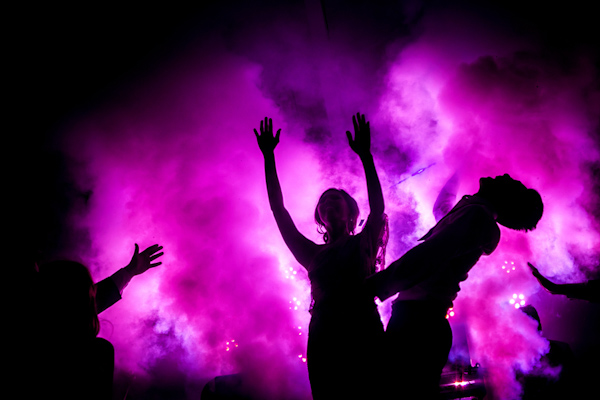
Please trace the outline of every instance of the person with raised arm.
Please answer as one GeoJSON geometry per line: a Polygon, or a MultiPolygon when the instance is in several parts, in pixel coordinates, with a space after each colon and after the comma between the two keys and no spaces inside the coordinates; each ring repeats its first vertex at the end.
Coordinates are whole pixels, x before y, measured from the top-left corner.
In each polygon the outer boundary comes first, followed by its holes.
{"type": "Polygon", "coordinates": [[[260,134],[254,130],[264,160],[268,199],[277,225],[285,243],[295,258],[308,272],[313,300],[309,330],[307,357],[308,371],[313,399],[376,398],[379,386],[376,382],[383,332],[383,328],[373,296],[367,295],[362,289],[366,277],[374,273],[379,250],[385,247],[386,219],[382,192],[370,148],[370,126],[363,114],[353,115],[354,135],[346,131],[350,147],[359,157],[363,165],[366,177],[370,212],[362,230],[356,234],[359,211],[357,203],[345,190],[329,188],[320,196],[313,216],[323,236],[324,244],[316,244],[299,232],[285,207],[282,192],[276,170],[274,150],[279,142],[281,129],[274,136],[272,120],[265,118],[260,124],[260,134]]]}

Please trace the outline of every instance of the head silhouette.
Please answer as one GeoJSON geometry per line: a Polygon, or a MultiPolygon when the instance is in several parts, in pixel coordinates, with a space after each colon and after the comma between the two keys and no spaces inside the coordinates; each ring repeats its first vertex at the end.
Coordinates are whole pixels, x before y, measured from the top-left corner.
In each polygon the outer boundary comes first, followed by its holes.
{"type": "Polygon", "coordinates": [[[331,231],[337,227],[343,226],[348,234],[353,234],[356,228],[359,214],[358,204],[345,190],[330,188],[325,191],[320,197],[316,207],[314,215],[315,221],[319,226],[319,232],[324,234],[324,240],[327,244],[331,231]]]}
{"type": "Polygon", "coordinates": [[[528,231],[534,229],[541,218],[543,213],[543,203],[540,195],[536,190],[525,187],[521,182],[512,178],[507,174],[493,178],[488,177],[480,179],[480,187],[476,195],[484,198],[490,202],[494,207],[497,214],[497,222],[505,227],[516,230],[528,231]]]}
{"type": "Polygon", "coordinates": [[[536,309],[531,305],[525,305],[527,306],[520,307],[520,310],[536,321],[538,324],[537,328],[538,332],[542,332],[542,327],[540,318],[538,313],[536,309]]]}
{"type": "Polygon", "coordinates": [[[99,322],[97,314],[95,295],[96,289],[89,271],[84,265],[73,261],[55,261],[40,266],[41,304],[46,327],[67,336],[83,340],[96,337],[99,331],[99,322]]]}

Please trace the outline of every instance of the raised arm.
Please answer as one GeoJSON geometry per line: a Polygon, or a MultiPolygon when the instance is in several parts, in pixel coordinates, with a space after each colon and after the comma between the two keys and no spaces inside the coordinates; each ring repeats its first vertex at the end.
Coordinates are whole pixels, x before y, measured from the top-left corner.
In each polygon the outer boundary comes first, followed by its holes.
{"type": "Polygon", "coordinates": [[[558,284],[554,283],[542,275],[535,266],[528,262],[528,264],[534,276],[545,290],[554,295],[565,295],[571,299],[580,299],[600,303],[600,293],[598,293],[598,282],[593,280],[582,283],[558,284]]]}
{"type": "Polygon", "coordinates": [[[376,170],[371,152],[370,124],[366,120],[364,114],[358,113],[352,117],[355,133],[353,138],[350,131],[346,132],[351,149],[360,157],[365,172],[368,194],[371,219],[379,222],[383,221],[384,205],[384,201],[380,182],[376,170]]]}
{"type": "Polygon", "coordinates": [[[162,264],[162,262],[153,262],[165,253],[161,251],[163,247],[157,244],[149,247],[140,252],[138,244],[136,242],[133,255],[128,265],[120,269],[108,278],[96,283],[96,294],[97,312],[99,313],[105,310],[121,299],[121,295],[124,289],[129,283],[134,276],[142,274],[148,270],[156,267],[162,264]]]}
{"type": "Polygon", "coordinates": [[[282,191],[276,169],[274,150],[279,142],[281,128],[277,132],[274,136],[273,131],[272,119],[265,118],[260,124],[260,135],[255,128],[254,131],[260,149],[264,156],[266,184],[270,207],[272,211],[278,227],[284,241],[298,262],[307,269],[318,249],[318,245],[308,239],[299,232],[284,205],[282,191]]]}

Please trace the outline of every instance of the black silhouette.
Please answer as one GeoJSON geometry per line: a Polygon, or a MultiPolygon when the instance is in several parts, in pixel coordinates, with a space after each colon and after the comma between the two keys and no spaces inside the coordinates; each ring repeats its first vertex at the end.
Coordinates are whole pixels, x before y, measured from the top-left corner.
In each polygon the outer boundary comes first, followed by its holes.
{"type": "Polygon", "coordinates": [[[111,399],[112,389],[114,362],[114,348],[108,341],[96,337],[100,328],[96,308],[95,296],[96,292],[91,276],[87,268],[81,264],[71,261],[55,261],[42,266],[39,273],[41,293],[40,306],[40,328],[44,328],[40,340],[40,354],[37,386],[41,393],[58,398],[72,398],[111,399]]]}
{"type": "Polygon", "coordinates": [[[564,295],[571,299],[579,299],[589,301],[589,302],[600,303],[600,279],[593,279],[583,283],[563,284],[557,284],[552,282],[542,275],[535,266],[528,262],[528,264],[533,274],[539,282],[549,293],[554,294],[564,295]]]}
{"type": "Polygon", "coordinates": [[[307,269],[310,280],[313,299],[312,314],[309,330],[307,361],[312,393],[314,399],[374,398],[374,392],[379,386],[374,383],[378,373],[380,349],[384,330],[373,297],[366,295],[361,289],[364,278],[375,272],[375,265],[378,248],[382,247],[386,223],[383,196],[370,149],[370,127],[364,115],[357,114],[353,119],[355,135],[346,132],[350,147],[361,159],[366,175],[370,212],[361,233],[353,234],[357,226],[358,207],[354,199],[343,190],[329,189],[320,196],[315,212],[315,219],[321,229],[325,244],[319,245],[308,239],[299,232],[284,206],[283,197],[275,166],[274,150],[279,141],[280,129],[274,136],[271,118],[260,122],[260,134],[254,130],[260,149],[264,156],[266,180],[269,200],[277,225],[286,244],[298,262],[307,269]]]}
{"type": "MultiPolygon", "coordinates": [[[[564,399],[569,397],[571,386],[575,383],[573,371],[574,355],[568,343],[554,340],[549,340],[549,351],[541,358],[540,363],[527,373],[517,372],[517,378],[523,387],[522,400],[526,400],[543,399],[547,400],[554,399],[564,399]],[[558,377],[549,377],[546,369],[553,368],[558,377]]],[[[541,336],[542,332],[542,324],[536,309],[531,304],[520,308],[520,310],[528,315],[538,323],[538,331],[541,336]]]]}
{"type": "Polygon", "coordinates": [[[451,329],[445,317],[448,310],[460,289],[459,283],[467,278],[467,274],[483,254],[490,255],[495,249],[501,236],[497,223],[516,230],[533,230],[544,212],[540,195],[534,189],[527,189],[524,185],[505,174],[494,178],[481,178],[478,192],[471,196],[464,196],[422,239],[422,243],[410,250],[386,269],[367,279],[366,290],[383,300],[399,292],[398,298],[394,302],[392,315],[386,330],[386,354],[389,358],[389,379],[391,396],[411,398],[438,398],[440,373],[447,360],[452,341],[451,329]]]}
{"type": "Polygon", "coordinates": [[[34,345],[38,352],[37,365],[34,369],[37,379],[32,391],[34,396],[51,397],[66,399],[111,399],[114,367],[114,349],[111,343],[104,339],[97,337],[100,327],[98,316],[99,309],[97,299],[101,301],[101,310],[105,309],[120,299],[120,294],[132,277],[162,263],[151,263],[164,253],[155,254],[163,247],[156,245],[152,246],[140,253],[136,243],[134,253],[129,264],[98,284],[94,284],[89,271],[84,265],[73,261],[55,261],[40,266],[34,283],[39,291],[37,301],[38,339],[34,345]]]}
{"type": "Polygon", "coordinates": [[[152,262],[163,255],[164,252],[157,253],[164,247],[155,244],[147,248],[140,253],[138,244],[135,244],[134,254],[129,264],[115,272],[114,274],[96,284],[96,301],[98,314],[107,309],[121,299],[121,294],[132,278],[145,272],[149,269],[159,266],[163,262],[152,262]]]}

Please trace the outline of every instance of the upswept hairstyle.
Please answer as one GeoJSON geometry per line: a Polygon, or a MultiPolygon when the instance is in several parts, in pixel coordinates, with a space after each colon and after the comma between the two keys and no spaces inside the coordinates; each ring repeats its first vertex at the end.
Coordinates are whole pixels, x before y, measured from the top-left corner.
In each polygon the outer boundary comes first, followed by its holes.
{"type": "Polygon", "coordinates": [[[513,186],[505,192],[502,201],[497,202],[497,222],[505,227],[516,230],[525,231],[529,231],[535,229],[543,214],[543,203],[540,195],[536,190],[523,187],[517,187],[513,186]]]}
{"type": "Polygon", "coordinates": [[[341,189],[330,188],[323,192],[318,201],[314,214],[315,221],[318,225],[317,231],[323,235],[324,242],[327,243],[329,240],[329,236],[325,228],[324,224],[319,215],[318,211],[318,207],[324,195],[329,192],[334,191],[340,193],[346,202],[349,210],[348,228],[349,234],[354,234],[356,229],[358,220],[359,212],[359,208],[357,202],[345,191],[341,189]]]}

